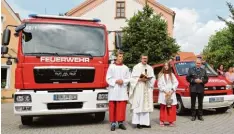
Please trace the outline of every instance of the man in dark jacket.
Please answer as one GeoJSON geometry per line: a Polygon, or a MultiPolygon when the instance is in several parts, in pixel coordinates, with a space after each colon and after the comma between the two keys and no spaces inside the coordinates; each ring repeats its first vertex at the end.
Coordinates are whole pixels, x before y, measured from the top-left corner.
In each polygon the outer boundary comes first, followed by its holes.
{"type": "Polygon", "coordinates": [[[203,106],[204,90],[204,86],[208,81],[208,77],[205,69],[201,68],[202,64],[202,63],[201,59],[197,59],[196,62],[196,66],[192,68],[189,69],[188,74],[186,78],[187,80],[190,84],[190,88],[191,104],[192,119],[190,120],[195,121],[196,119],[196,111],[195,107],[196,101],[196,97],[198,97],[198,119],[202,121],[204,121],[203,116],[202,118],[203,112],[202,114],[203,106]]]}

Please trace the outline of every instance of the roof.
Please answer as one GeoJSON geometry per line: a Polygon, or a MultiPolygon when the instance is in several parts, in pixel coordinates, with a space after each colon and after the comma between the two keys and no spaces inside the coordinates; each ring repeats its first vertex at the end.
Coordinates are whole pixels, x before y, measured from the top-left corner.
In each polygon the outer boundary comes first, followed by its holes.
{"type": "MultiPolygon", "coordinates": [[[[172,15],[175,15],[175,12],[171,9],[161,4],[155,0],[148,0],[148,2],[154,5],[162,10],[163,10],[168,13],[172,15]]],[[[144,1],[146,0],[142,0],[140,1],[144,1]]]]}
{"type": "Polygon", "coordinates": [[[11,7],[5,0],[1,0],[1,1],[4,7],[5,5],[6,8],[15,20],[20,24],[21,22],[21,20],[18,13],[15,13],[13,9],[11,7]]]}
{"type": "Polygon", "coordinates": [[[192,52],[178,52],[179,57],[180,55],[180,59],[181,61],[188,60],[196,60],[197,56],[192,52]]]}
{"type": "MultiPolygon", "coordinates": [[[[106,1],[104,0],[85,0],[84,2],[77,6],[65,13],[65,15],[70,16],[77,12],[78,11],[82,9],[87,8],[87,10],[86,10],[82,13],[80,14],[83,14],[89,11],[99,5],[103,3],[104,2],[106,1]]],[[[169,8],[163,5],[158,2],[157,2],[154,0],[148,0],[149,4],[150,3],[154,6],[164,11],[173,16],[173,24],[174,22],[175,16],[175,12],[169,8]]],[[[145,0],[134,0],[144,6],[145,4],[145,0]]]]}
{"type": "MultiPolygon", "coordinates": [[[[80,10],[85,7],[90,5],[92,3],[96,1],[97,0],[85,0],[84,2],[77,6],[73,8],[64,14],[70,16],[74,13],[80,10]]],[[[100,1],[99,3],[100,0],[98,2],[97,5],[98,3],[98,5],[102,3],[100,1]]],[[[101,0],[103,1],[105,0],[101,0]]]]}
{"type": "Polygon", "coordinates": [[[19,13],[15,13],[19,20],[21,20],[20,17],[19,13]]]}
{"type": "Polygon", "coordinates": [[[175,17],[176,13],[171,9],[163,5],[158,2],[155,1],[157,0],[148,0],[148,2],[149,2],[157,7],[158,7],[163,10],[172,15],[173,17],[173,23],[174,25],[175,17]]]}

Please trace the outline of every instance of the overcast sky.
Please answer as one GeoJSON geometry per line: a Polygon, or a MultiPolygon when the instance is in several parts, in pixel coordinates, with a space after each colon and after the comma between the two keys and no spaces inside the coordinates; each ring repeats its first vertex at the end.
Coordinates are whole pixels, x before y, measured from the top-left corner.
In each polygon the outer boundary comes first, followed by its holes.
{"type": "MultiPolygon", "coordinates": [[[[184,51],[194,52],[198,55],[202,51],[205,45],[207,45],[210,35],[214,34],[216,30],[220,30],[221,28],[225,27],[225,24],[217,19],[217,14],[225,18],[228,18],[230,14],[226,5],[226,0],[157,0],[157,1],[166,6],[172,9],[176,12],[175,26],[174,31],[174,36],[181,47],[181,50],[184,51]]],[[[47,14],[54,14],[65,13],[85,0],[6,0],[9,4],[14,10],[16,12],[20,14],[21,18],[24,18],[28,16],[28,14],[34,13],[47,14]]],[[[228,1],[234,4],[234,0],[227,0],[228,1]]]]}

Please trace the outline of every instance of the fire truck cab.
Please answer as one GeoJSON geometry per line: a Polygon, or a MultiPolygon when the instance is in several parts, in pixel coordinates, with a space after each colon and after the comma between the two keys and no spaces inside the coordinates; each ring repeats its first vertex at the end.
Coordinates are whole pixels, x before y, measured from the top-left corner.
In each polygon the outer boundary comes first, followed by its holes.
{"type": "MultiPolygon", "coordinates": [[[[108,45],[108,32],[105,25],[99,23],[100,19],[90,18],[84,18],[63,16],[43,15],[31,14],[29,19],[24,19],[21,26],[15,26],[15,36],[19,37],[17,57],[5,56],[8,52],[8,46],[10,39],[11,31],[7,28],[3,31],[2,49],[3,58],[8,58],[7,65],[12,64],[12,58],[17,63],[17,67],[15,71],[15,87],[17,90],[14,96],[14,114],[21,116],[21,121],[23,125],[29,125],[33,122],[33,117],[37,116],[65,114],[86,113],[93,113],[96,121],[103,121],[105,117],[105,113],[108,109],[108,97],[107,84],[105,78],[108,67],[110,63],[108,45]]],[[[120,36],[116,33],[116,43],[120,43],[120,36]]],[[[117,49],[121,44],[116,44],[117,49]]]]}
{"type": "MultiPolygon", "coordinates": [[[[205,86],[204,98],[203,103],[203,109],[216,109],[216,111],[221,112],[226,112],[234,101],[234,97],[232,87],[226,80],[226,79],[218,75],[214,70],[208,63],[204,62],[202,67],[206,70],[209,80],[207,84],[205,86]]],[[[190,93],[189,84],[186,79],[186,76],[188,72],[188,69],[195,66],[195,62],[193,61],[183,61],[175,60],[170,62],[173,72],[175,75],[179,83],[178,87],[176,91],[177,100],[178,100],[177,110],[177,114],[183,114],[186,109],[190,109],[191,107],[190,93]]],[[[157,104],[158,100],[159,91],[158,89],[157,82],[156,80],[154,94],[153,92],[154,103],[157,104]]],[[[157,64],[153,66],[155,74],[155,76],[157,76],[161,70],[163,68],[164,64],[157,64]]],[[[196,100],[196,107],[197,109],[197,104],[198,102],[196,100]]],[[[175,59],[179,59],[181,58],[177,58],[175,59]]]]}

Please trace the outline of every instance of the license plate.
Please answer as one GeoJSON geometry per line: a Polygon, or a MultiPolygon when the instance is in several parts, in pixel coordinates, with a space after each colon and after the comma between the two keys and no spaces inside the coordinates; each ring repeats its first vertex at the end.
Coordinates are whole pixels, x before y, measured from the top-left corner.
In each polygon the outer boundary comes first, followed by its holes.
{"type": "Polygon", "coordinates": [[[224,101],[224,97],[212,97],[214,98],[209,98],[209,102],[211,103],[214,102],[223,102],[224,101]]]}
{"type": "Polygon", "coordinates": [[[77,94],[55,94],[53,98],[55,101],[59,101],[68,100],[77,100],[78,98],[77,94]]]}

